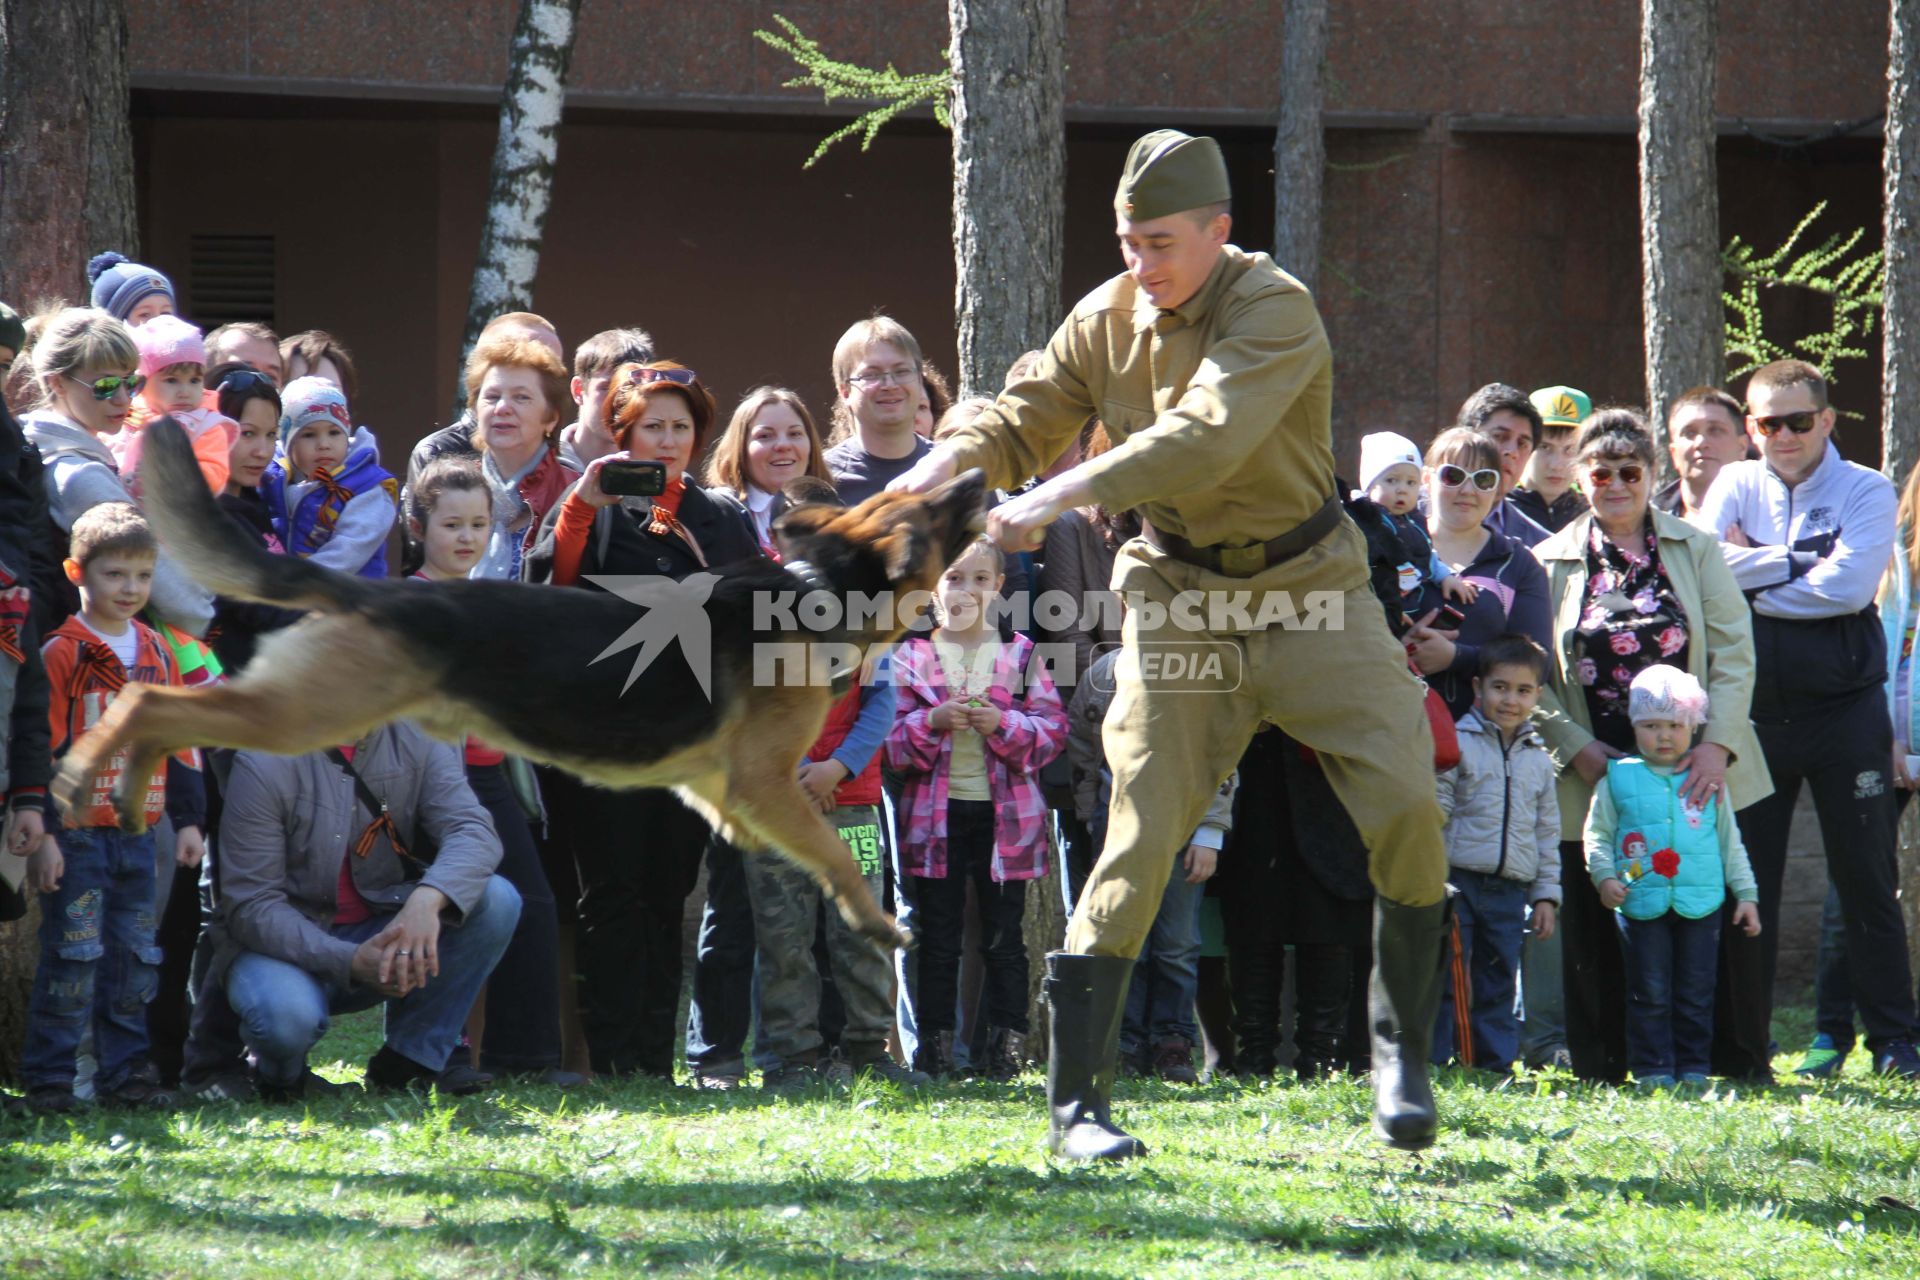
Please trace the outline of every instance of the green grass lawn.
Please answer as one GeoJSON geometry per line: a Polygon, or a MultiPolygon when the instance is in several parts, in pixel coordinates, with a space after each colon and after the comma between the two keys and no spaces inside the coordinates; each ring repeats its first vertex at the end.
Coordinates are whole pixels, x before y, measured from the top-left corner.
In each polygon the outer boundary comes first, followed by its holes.
{"type": "MultiPolygon", "coordinates": [[[[1558,1074],[1494,1084],[1453,1075],[1441,1082],[1445,1136],[1420,1158],[1383,1150],[1368,1137],[1365,1083],[1122,1087],[1124,1118],[1154,1149],[1150,1159],[1117,1169],[1056,1166],[1041,1153],[1039,1076],[1008,1086],[950,1084],[917,1097],[866,1085],[775,1101],[751,1089],[728,1097],[654,1085],[597,1086],[568,1095],[536,1088],[449,1103],[379,1096],[306,1108],[220,1105],[153,1118],[110,1115],[0,1122],[0,1277],[306,1277],[695,1276],[1054,1276],[1127,1277],[1588,1275],[1651,1277],[1920,1277],[1920,1088],[1872,1080],[1858,1054],[1840,1082],[1683,1099],[1580,1086],[1558,1074]]],[[[378,1039],[371,1014],[343,1020],[316,1055],[324,1075],[350,1080],[378,1039]]]]}

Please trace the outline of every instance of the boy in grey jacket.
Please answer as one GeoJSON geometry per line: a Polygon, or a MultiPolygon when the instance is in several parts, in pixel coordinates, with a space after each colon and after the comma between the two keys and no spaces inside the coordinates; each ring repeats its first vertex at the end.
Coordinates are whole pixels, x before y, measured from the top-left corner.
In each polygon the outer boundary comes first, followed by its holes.
{"type": "Polygon", "coordinates": [[[1444,984],[1432,1058],[1439,1065],[1454,1057],[1456,1039],[1462,1042],[1461,1060],[1502,1074],[1510,1069],[1517,1050],[1516,979],[1526,922],[1541,939],[1552,936],[1561,895],[1560,826],[1552,758],[1529,722],[1548,671],[1547,654],[1528,637],[1508,634],[1482,646],[1473,707],[1457,722],[1461,761],[1437,779],[1437,796],[1443,814],[1454,908],[1453,982],[1444,984]],[[1469,990],[1469,1008],[1461,1009],[1455,992],[1469,990]]]}

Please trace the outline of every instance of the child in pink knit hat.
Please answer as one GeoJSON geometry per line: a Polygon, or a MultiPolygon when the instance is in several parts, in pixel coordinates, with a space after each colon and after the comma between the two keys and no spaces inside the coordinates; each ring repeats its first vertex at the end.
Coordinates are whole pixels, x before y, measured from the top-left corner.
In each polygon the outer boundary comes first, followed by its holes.
{"type": "Polygon", "coordinates": [[[130,492],[138,499],[140,495],[138,472],[143,429],[154,417],[172,415],[185,429],[194,445],[196,459],[213,493],[223,493],[230,474],[229,454],[238,426],[205,405],[205,344],[200,330],[170,313],[153,317],[132,330],[139,352],[144,386],[134,402],[122,431],[107,440],[130,492]]]}

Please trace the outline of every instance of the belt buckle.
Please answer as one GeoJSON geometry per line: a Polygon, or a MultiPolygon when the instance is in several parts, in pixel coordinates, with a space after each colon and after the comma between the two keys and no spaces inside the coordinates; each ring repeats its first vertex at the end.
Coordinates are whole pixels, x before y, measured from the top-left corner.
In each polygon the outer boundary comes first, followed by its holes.
{"type": "Polygon", "coordinates": [[[1221,571],[1224,575],[1236,577],[1249,577],[1257,575],[1267,567],[1266,547],[1263,543],[1244,547],[1218,547],[1221,571]]]}

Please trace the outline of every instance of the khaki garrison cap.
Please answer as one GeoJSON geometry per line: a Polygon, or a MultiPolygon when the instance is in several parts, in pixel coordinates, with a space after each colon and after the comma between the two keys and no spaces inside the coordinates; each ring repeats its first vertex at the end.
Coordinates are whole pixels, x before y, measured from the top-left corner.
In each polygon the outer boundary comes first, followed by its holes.
{"type": "Polygon", "coordinates": [[[1117,214],[1133,221],[1147,221],[1229,200],[1231,192],[1226,167],[1217,142],[1211,137],[1194,137],[1175,130],[1159,130],[1141,137],[1131,148],[1114,199],[1117,214]]]}

